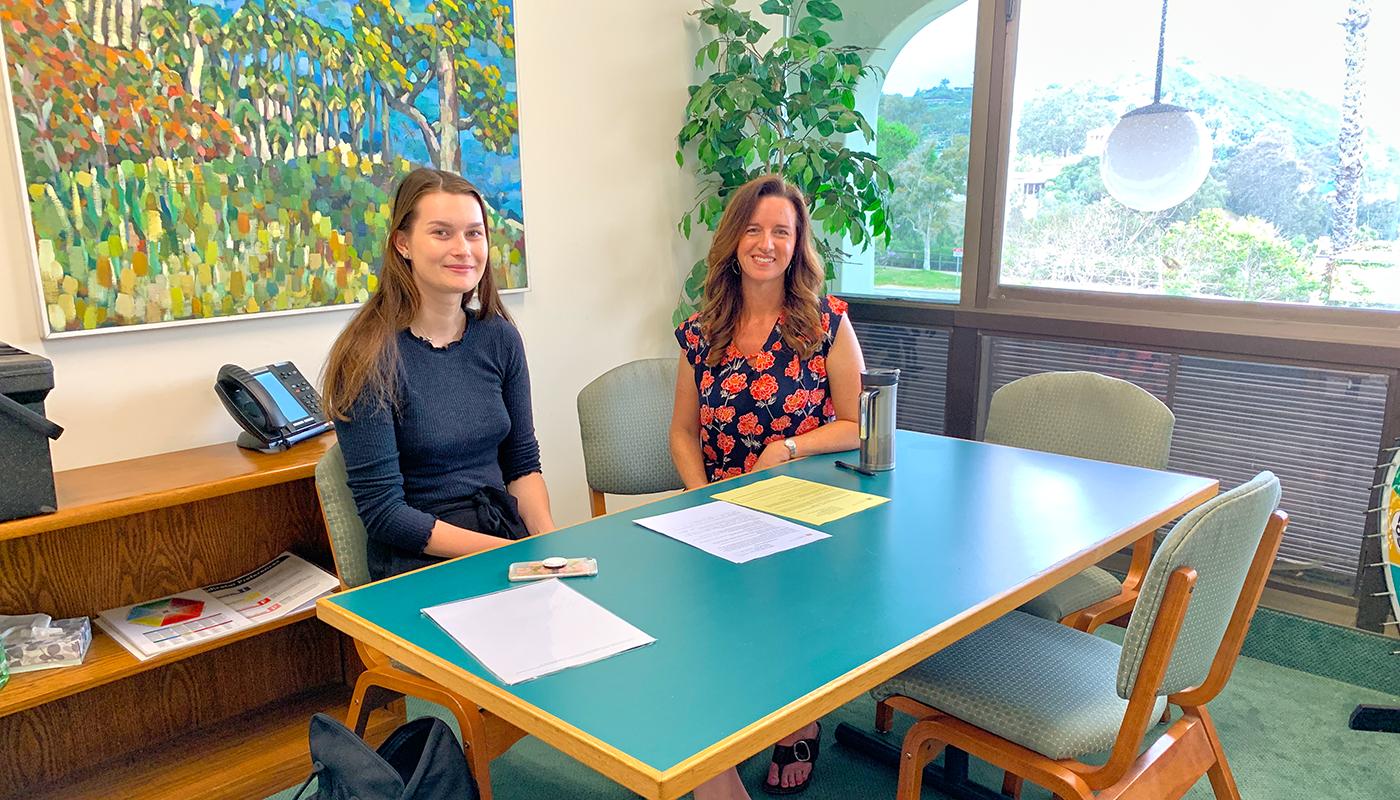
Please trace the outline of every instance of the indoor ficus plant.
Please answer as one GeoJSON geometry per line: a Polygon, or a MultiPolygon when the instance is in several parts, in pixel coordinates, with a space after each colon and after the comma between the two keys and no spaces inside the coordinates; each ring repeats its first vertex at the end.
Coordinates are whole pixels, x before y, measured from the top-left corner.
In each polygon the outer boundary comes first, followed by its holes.
{"type": "MultiPolygon", "coordinates": [[[[697,223],[714,232],[731,192],[755,176],[770,172],[781,174],[808,197],[819,246],[831,279],[831,265],[845,257],[836,242],[846,240],[864,249],[874,237],[891,237],[883,203],[893,184],[873,153],[849,149],[841,142],[845,134],[859,132],[872,143],[875,131],[856,107],[856,84],[875,70],[864,62],[870,48],[834,44],[824,24],[842,19],[841,9],[832,0],[768,0],[759,7],[764,14],[782,18],[785,34],[764,48],[760,46],[769,29],[735,7],[735,0],[709,0],[695,13],[711,37],[696,53],[697,69],[711,65],[714,71],[700,84],[691,86],[685,124],[678,136],[677,162],[684,166],[689,153],[701,181],[696,203],[680,220],[679,229],[688,239],[697,223]]],[[[706,270],[704,260],[694,265],[684,287],[674,321],[677,325],[697,310],[706,270]]]]}

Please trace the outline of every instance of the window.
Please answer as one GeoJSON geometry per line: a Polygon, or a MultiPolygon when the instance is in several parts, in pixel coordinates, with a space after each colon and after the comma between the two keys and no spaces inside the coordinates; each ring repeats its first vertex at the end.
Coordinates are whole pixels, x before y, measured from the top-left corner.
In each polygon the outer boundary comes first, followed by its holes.
{"type": "Polygon", "coordinates": [[[974,52],[976,41],[976,2],[963,2],[930,22],[904,46],[888,71],[880,100],[876,151],[897,186],[887,207],[894,234],[889,245],[877,243],[874,265],[873,294],[954,303],[960,298],[972,110],[974,52]]]}
{"type": "Polygon", "coordinates": [[[1105,191],[1100,160],[1110,133],[1123,112],[1152,103],[1162,5],[1115,0],[1040,0],[1020,3],[999,279],[1002,292],[1016,287],[1309,305],[1400,309],[1400,106],[1390,101],[1400,89],[1400,50],[1388,45],[1400,35],[1400,3],[1371,3],[1368,25],[1351,0],[1288,4],[1286,11],[1242,0],[1171,0],[1166,24],[1162,100],[1201,114],[1211,138],[1213,157],[1208,177],[1195,194],[1175,207],[1153,212],[1132,211],[1105,191]],[[1360,170],[1340,169],[1359,159],[1360,170]]]}

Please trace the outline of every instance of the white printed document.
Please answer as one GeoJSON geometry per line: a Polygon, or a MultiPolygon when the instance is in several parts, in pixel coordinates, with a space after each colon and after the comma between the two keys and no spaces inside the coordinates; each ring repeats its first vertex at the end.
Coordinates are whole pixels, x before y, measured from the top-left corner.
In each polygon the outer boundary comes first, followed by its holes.
{"type": "Polygon", "coordinates": [[[633,520],[638,524],[740,565],[761,557],[787,550],[825,538],[829,535],[768,514],[722,501],[717,501],[666,514],[633,520]]]}
{"type": "Polygon", "coordinates": [[[96,618],[95,622],[140,661],[259,624],[269,622],[313,606],[316,600],[331,593],[339,584],[337,577],[293,554],[284,552],[270,562],[247,574],[226,582],[184,592],[147,602],[103,611],[96,618]]]}
{"type": "Polygon", "coordinates": [[[518,587],[421,609],[429,617],[502,682],[511,685],[602,659],[654,642],[653,638],[557,579],[547,579],[518,587]]]}

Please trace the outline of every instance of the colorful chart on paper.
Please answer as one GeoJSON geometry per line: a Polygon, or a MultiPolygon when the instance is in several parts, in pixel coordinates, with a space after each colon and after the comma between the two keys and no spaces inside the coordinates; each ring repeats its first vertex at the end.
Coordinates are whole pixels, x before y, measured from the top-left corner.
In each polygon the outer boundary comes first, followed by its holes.
{"type": "Polygon", "coordinates": [[[128,622],[153,627],[161,627],[196,619],[203,613],[204,602],[176,597],[168,599],[134,606],[128,613],[126,618],[128,622]]]}
{"type": "Polygon", "coordinates": [[[492,212],[491,253],[499,289],[527,288],[514,59],[513,0],[128,0],[0,0],[0,21],[48,335],[326,308],[362,302],[373,291],[391,212],[391,188],[408,170],[425,165],[463,174],[479,186],[492,212]]]}

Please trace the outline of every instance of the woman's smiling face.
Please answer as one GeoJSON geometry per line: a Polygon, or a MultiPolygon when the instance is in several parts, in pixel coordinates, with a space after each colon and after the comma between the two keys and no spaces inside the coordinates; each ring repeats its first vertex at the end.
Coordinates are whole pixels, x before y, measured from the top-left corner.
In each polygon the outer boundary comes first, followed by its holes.
{"type": "Polygon", "coordinates": [[[475,289],[487,268],[489,243],[482,205],[475,196],[438,192],[421,197],[417,205],[415,220],[407,232],[395,232],[395,247],[410,262],[412,274],[420,292],[426,293],[460,295],[475,289]]]}
{"type": "Polygon", "coordinates": [[[767,196],[759,200],[738,245],[736,257],[745,278],[760,283],[781,280],[792,259],[797,239],[797,214],[790,201],[782,196],[767,196]]]}

